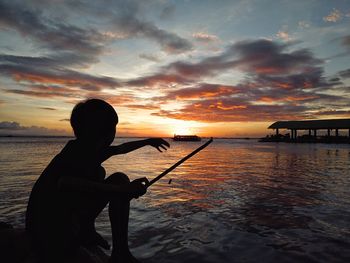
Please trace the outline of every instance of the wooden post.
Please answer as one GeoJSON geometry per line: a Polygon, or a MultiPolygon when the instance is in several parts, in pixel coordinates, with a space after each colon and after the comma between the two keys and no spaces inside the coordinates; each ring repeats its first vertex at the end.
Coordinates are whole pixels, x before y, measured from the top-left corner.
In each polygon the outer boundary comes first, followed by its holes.
{"type": "Polygon", "coordinates": [[[280,135],[279,134],[279,130],[280,129],[276,128],[276,136],[280,135]]]}
{"type": "Polygon", "coordinates": [[[318,130],[314,129],[314,137],[317,137],[317,131],[318,130]]]}
{"type": "Polygon", "coordinates": [[[336,137],[340,136],[339,135],[339,132],[337,128],[335,131],[336,133],[336,137]]]}
{"type": "Polygon", "coordinates": [[[327,130],[328,136],[329,138],[330,136],[330,129],[327,130]]]}

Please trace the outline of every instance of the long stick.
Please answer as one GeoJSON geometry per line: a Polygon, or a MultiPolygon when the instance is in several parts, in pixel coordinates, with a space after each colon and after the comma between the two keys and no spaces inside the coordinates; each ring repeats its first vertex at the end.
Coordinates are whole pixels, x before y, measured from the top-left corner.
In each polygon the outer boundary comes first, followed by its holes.
{"type": "Polygon", "coordinates": [[[213,140],[213,138],[212,138],[209,140],[204,144],[185,157],[181,159],[181,160],[176,163],[159,175],[150,181],[148,185],[147,184],[147,188],[151,186],[153,184],[159,180],[167,174],[173,170],[178,166],[197,153],[209,145],[213,140]]]}

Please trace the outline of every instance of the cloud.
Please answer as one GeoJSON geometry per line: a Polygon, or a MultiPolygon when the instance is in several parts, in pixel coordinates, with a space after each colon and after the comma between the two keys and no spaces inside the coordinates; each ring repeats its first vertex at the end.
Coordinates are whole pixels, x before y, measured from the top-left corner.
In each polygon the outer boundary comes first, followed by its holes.
{"type": "Polygon", "coordinates": [[[237,67],[246,72],[252,72],[256,74],[276,75],[295,74],[299,74],[323,64],[322,60],[315,58],[311,51],[307,49],[300,49],[292,51],[288,51],[287,48],[291,46],[287,44],[280,44],[267,40],[250,41],[242,41],[233,45],[232,50],[238,52],[240,56],[239,60],[237,62],[237,67]]]}
{"type": "Polygon", "coordinates": [[[185,88],[172,91],[168,92],[166,96],[161,99],[166,100],[170,100],[174,99],[185,100],[189,100],[205,98],[217,97],[225,97],[238,93],[238,89],[237,88],[233,86],[217,84],[202,83],[190,88],[185,88]]]}
{"type": "Polygon", "coordinates": [[[159,105],[149,104],[123,104],[120,106],[125,107],[131,109],[138,110],[136,109],[147,110],[159,110],[160,108],[160,106],[159,105]]]}
{"type": "Polygon", "coordinates": [[[143,36],[150,39],[155,40],[162,48],[165,52],[174,54],[186,52],[192,50],[193,46],[188,40],[184,39],[173,33],[168,32],[159,28],[151,22],[144,21],[140,21],[135,17],[124,16],[126,17],[118,18],[116,24],[120,25],[122,30],[131,37],[132,36],[143,36]]]}
{"type": "Polygon", "coordinates": [[[333,8],[333,9],[330,14],[326,15],[328,16],[323,17],[323,20],[327,22],[334,22],[332,23],[339,21],[341,19],[342,19],[343,14],[337,9],[333,8]]]}
{"type": "MultiPolygon", "coordinates": [[[[166,73],[171,73],[175,76],[182,76],[186,81],[177,84],[185,86],[175,90],[170,89],[163,90],[164,96],[154,98],[164,104],[170,101],[177,100],[182,102],[177,109],[169,110],[162,109],[151,114],[153,115],[184,120],[195,120],[204,122],[267,121],[278,119],[298,119],[316,117],[313,113],[319,111],[321,105],[328,105],[326,109],[330,109],[336,106],[347,105],[348,98],[338,95],[331,95],[326,92],[337,94],[341,91],[339,79],[331,81],[324,77],[323,60],[317,58],[307,49],[291,49],[294,43],[282,44],[267,40],[248,40],[235,43],[217,55],[205,58],[195,63],[180,61],[174,62],[161,68],[166,73]],[[249,74],[236,85],[227,85],[198,82],[200,79],[217,75],[228,70],[239,70],[249,74]]],[[[157,75],[152,75],[155,81],[157,75]]]]}
{"type": "Polygon", "coordinates": [[[176,9],[176,6],[172,4],[168,4],[161,10],[160,17],[162,19],[167,19],[171,18],[174,14],[176,9]]]}
{"type": "Polygon", "coordinates": [[[113,78],[107,77],[98,76],[94,76],[76,71],[68,69],[59,68],[35,67],[34,65],[30,66],[30,60],[20,63],[1,63],[1,57],[0,59],[0,74],[7,76],[11,76],[15,81],[34,84],[53,85],[58,85],[66,87],[75,87],[84,90],[100,90],[104,88],[114,88],[119,86],[119,82],[113,78]]]}
{"type": "Polygon", "coordinates": [[[269,93],[261,93],[260,99],[258,94],[251,96],[246,96],[243,94],[239,94],[234,97],[198,99],[187,104],[183,108],[172,110],[161,110],[152,114],[152,115],[182,120],[188,120],[213,123],[218,122],[239,122],[252,121],[254,122],[282,120],[291,120],[317,118],[322,115],[327,116],[330,112],[339,117],[350,116],[349,111],[343,110],[331,111],[336,106],[329,103],[334,103],[335,99],[341,100],[345,102],[348,100],[341,97],[318,94],[312,94],[302,93],[288,96],[286,95],[282,96],[277,94],[273,91],[269,93]],[[323,111],[318,110],[324,106],[317,105],[328,105],[323,111]]]}
{"type": "Polygon", "coordinates": [[[54,136],[61,135],[67,135],[67,132],[63,130],[54,129],[50,129],[45,127],[37,126],[22,126],[20,123],[16,122],[7,121],[4,121],[0,122],[0,135],[4,136],[5,135],[29,136],[33,136],[31,135],[38,136],[43,136],[56,135],[54,136]]]}
{"type": "Polygon", "coordinates": [[[39,109],[47,110],[52,111],[58,110],[56,108],[48,107],[39,107],[39,109]]]}
{"type": "Polygon", "coordinates": [[[171,111],[167,110],[163,110],[157,113],[151,114],[153,115],[183,120],[190,120],[204,122],[230,122],[253,121],[270,121],[278,119],[296,119],[302,117],[305,110],[307,110],[307,107],[300,105],[295,106],[289,105],[253,105],[238,99],[234,99],[230,99],[212,100],[206,100],[188,105],[180,110],[175,110],[171,111]]]}
{"type": "Polygon", "coordinates": [[[328,110],[324,111],[318,111],[313,114],[316,116],[335,116],[340,117],[338,116],[343,117],[350,117],[350,110],[328,110]]]}
{"type": "Polygon", "coordinates": [[[153,62],[160,62],[160,58],[156,55],[150,54],[143,54],[145,53],[141,54],[140,53],[139,57],[153,62]]]}
{"type": "Polygon", "coordinates": [[[77,52],[80,54],[89,54],[91,57],[101,53],[106,39],[104,35],[93,29],[83,29],[79,27],[59,22],[46,17],[37,9],[31,8],[23,4],[18,4],[7,2],[0,2],[0,25],[4,28],[14,29],[23,35],[23,36],[31,38],[37,41],[45,47],[52,50],[63,50],[73,52],[71,53],[77,52]]]}
{"type": "Polygon", "coordinates": [[[342,78],[350,78],[350,69],[345,69],[347,70],[340,71],[339,74],[342,78]]]}
{"type": "Polygon", "coordinates": [[[298,27],[302,29],[305,29],[310,28],[310,23],[307,21],[299,21],[298,23],[298,27]]]}
{"type": "Polygon", "coordinates": [[[20,123],[14,122],[13,122],[4,121],[0,122],[0,130],[17,130],[24,129],[18,124],[20,123]]]}
{"type": "Polygon", "coordinates": [[[69,52],[60,52],[56,54],[52,54],[45,56],[39,56],[35,57],[31,56],[18,56],[14,55],[0,54],[0,64],[19,65],[31,67],[51,69],[66,67],[84,67],[95,61],[95,59],[91,57],[83,55],[79,55],[78,53],[73,54],[69,52]]]}
{"type": "Polygon", "coordinates": [[[119,31],[131,37],[144,37],[155,41],[162,47],[163,51],[172,54],[184,53],[193,49],[193,45],[186,39],[181,37],[174,33],[165,30],[160,28],[150,21],[144,20],[140,14],[139,15],[140,3],[137,1],[118,1],[118,9],[116,9],[116,13],[113,14],[114,16],[112,23],[117,27],[119,31]]]}
{"type": "Polygon", "coordinates": [[[249,74],[281,75],[290,74],[299,74],[323,64],[322,60],[315,58],[311,51],[307,49],[300,49],[292,51],[287,51],[291,44],[281,44],[267,40],[261,39],[257,40],[240,41],[230,46],[219,55],[208,57],[196,63],[191,63],[183,61],[174,62],[162,68],[163,72],[171,73],[177,75],[184,77],[182,78],[198,79],[202,77],[208,77],[216,75],[224,71],[233,69],[240,70],[249,74]]]}
{"type": "Polygon", "coordinates": [[[133,87],[153,87],[157,86],[164,85],[168,86],[173,84],[174,83],[181,83],[185,84],[188,80],[184,77],[178,74],[172,74],[160,73],[162,72],[151,75],[132,79],[131,79],[124,82],[125,85],[133,87]]]}
{"type": "Polygon", "coordinates": [[[345,35],[342,39],[342,44],[349,49],[350,49],[350,35],[346,36],[345,35]]]}
{"type": "Polygon", "coordinates": [[[284,41],[288,41],[292,40],[292,38],[287,31],[281,31],[280,29],[276,35],[276,37],[284,41]]]}
{"type": "Polygon", "coordinates": [[[192,33],[192,37],[196,40],[202,42],[212,42],[217,41],[219,40],[217,36],[208,34],[203,32],[198,32],[193,34],[192,33]]]}
{"type": "Polygon", "coordinates": [[[25,95],[28,96],[40,98],[57,98],[57,97],[65,99],[83,99],[85,95],[81,93],[81,91],[68,88],[60,87],[52,87],[43,85],[39,85],[37,86],[28,86],[26,90],[18,89],[6,89],[5,92],[13,94],[25,95]]]}

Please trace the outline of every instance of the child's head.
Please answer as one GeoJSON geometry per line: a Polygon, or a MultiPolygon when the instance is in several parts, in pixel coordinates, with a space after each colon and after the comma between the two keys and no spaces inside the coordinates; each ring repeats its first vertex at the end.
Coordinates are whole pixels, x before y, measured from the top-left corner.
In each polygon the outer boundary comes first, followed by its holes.
{"type": "Polygon", "coordinates": [[[113,141],[115,134],[115,128],[118,122],[118,116],[116,112],[112,106],[106,102],[102,100],[98,99],[89,99],[79,103],[74,107],[71,115],[70,122],[74,132],[75,136],[79,139],[91,141],[100,141],[102,140],[109,144],[113,141]]]}

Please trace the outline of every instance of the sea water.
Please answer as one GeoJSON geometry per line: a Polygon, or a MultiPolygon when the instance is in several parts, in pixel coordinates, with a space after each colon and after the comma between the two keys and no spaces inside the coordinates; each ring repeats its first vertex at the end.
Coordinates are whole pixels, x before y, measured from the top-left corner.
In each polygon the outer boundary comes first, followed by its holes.
{"type": "MultiPolygon", "coordinates": [[[[328,262],[350,262],[350,145],[266,143],[260,143],[255,140],[216,139],[213,143],[150,188],[145,196],[131,202],[131,209],[129,231],[130,247],[134,254],[144,262],[328,262]]],[[[35,181],[51,159],[61,150],[69,138],[0,138],[0,221],[9,222],[16,226],[23,226],[26,206],[31,189],[35,181]]],[[[132,179],[142,177],[153,178],[202,144],[204,142],[173,142],[169,139],[172,148],[162,153],[151,147],[145,147],[129,154],[112,157],[103,164],[108,174],[119,171],[127,174],[132,179]]],[[[107,213],[105,209],[96,221],[97,230],[111,242],[111,232],[107,213]]],[[[119,144],[133,139],[115,139],[114,144],[119,144]]]]}

